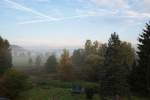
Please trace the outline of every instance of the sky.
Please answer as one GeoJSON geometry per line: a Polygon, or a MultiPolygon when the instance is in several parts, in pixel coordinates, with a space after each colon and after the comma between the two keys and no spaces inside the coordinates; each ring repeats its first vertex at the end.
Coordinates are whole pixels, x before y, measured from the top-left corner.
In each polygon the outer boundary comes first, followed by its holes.
{"type": "Polygon", "coordinates": [[[142,31],[145,26],[145,23],[149,21],[150,17],[150,0],[0,0],[0,36],[9,39],[10,43],[22,46],[31,46],[66,47],[77,47],[82,46],[86,39],[97,40],[103,43],[108,41],[111,33],[116,32],[119,34],[121,40],[130,42],[133,44],[137,44],[137,40],[139,35],[142,31]]]}

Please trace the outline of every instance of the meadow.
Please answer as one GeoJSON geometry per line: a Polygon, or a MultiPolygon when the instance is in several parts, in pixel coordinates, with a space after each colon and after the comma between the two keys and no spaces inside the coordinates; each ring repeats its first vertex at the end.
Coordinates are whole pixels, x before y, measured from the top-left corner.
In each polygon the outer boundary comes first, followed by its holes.
{"type": "MultiPolygon", "coordinates": [[[[78,81],[71,82],[67,82],[59,80],[56,80],[57,75],[53,74],[47,74],[43,71],[41,71],[41,69],[34,71],[36,70],[32,69],[30,71],[29,70],[21,69],[25,71],[25,73],[29,75],[29,81],[32,85],[32,87],[26,91],[25,91],[21,93],[20,94],[17,100],[87,100],[85,93],[77,94],[73,94],[71,93],[72,85],[75,84],[79,84],[83,86],[87,84],[94,84],[96,83],[82,82],[84,81],[76,82],[78,81]]],[[[100,100],[99,94],[95,94],[93,98],[93,100],[100,100]]],[[[20,68],[19,70],[21,70],[20,68]]]]}
{"type": "MultiPolygon", "coordinates": [[[[77,94],[72,94],[71,89],[73,84],[79,84],[84,87],[85,86],[88,84],[97,85],[96,83],[87,82],[83,81],[74,81],[70,82],[62,81],[57,79],[57,75],[55,74],[48,74],[43,71],[41,71],[41,69],[36,70],[34,69],[22,69],[25,73],[29,75],[29,80],[28,80],[32,85],[33,86],[29,89],[23,92],[21,92],[17,99],[18,100],[90,100],[86,98],[86,94],[85,93],[77,94]]],[[[145,98],[132,96],[131,99],[134,100],[149,100],[145,98]]],[[[93,99],[91,100],[101,100],[100,96],[97,92],[93,97],[93,99]]],[[[129,100],[126,97],[121,100],[129,100]]],[[[19,70],[21,70],[20,68],[19,70]]]]}

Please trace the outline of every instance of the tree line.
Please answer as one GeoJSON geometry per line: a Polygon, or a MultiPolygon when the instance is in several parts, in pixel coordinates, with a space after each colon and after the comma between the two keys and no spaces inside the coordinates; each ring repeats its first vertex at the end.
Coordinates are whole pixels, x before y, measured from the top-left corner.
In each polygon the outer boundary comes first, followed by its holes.
{"type": "Polygon", "coordinates": [[[144,96],[148,97],[150,94],[150,23],[147,23],[141,34],[139,35],[138,40],[137,50],[128,42],[120,40],[119,36],[116,32],[112,33],[108,41],[108,43],[99,43],[97,40],[93,42],[91,40],[87,40],[84,46],[84,48],[74,50],[73,54],[69,56],[69,51],[65,48],[62,55],[61,54],[61,59],[57,60],[54,54],[48,58],[46,65],[45,63],[45,68],[50,72],[58,72],[60,79],[67,81],[78,80],[83,80],[92,82],[96,82],[100,84],[99,92],[102,98],[102,100],[110,100],[108,99],[113,98],[116,100],[121,100],[121,97],[126,96],[129,100],[132,94],[133,95],[137,95],[144,96]]]}
{"type": "MultiPolygon", "coordinates": [[[[117,100],[121,100],[122,97],[128,97],[129,100],[132,94],[133,95],[139,95],[149,97],[150,95],[150,23],[147,23],[143,31],[139,36],[138,41],[138,50],[136,50],[132,47],[131,43],[124,41],[120,40],[119,36],[116,32],[112,33],[108,41],[108,43],[99,43],[97,40],[93,42],[94,41],[88,40],[86,41],[84,47],[79,49],[74,50],[73,54],[71,56],[67,49],[64,49],[62,54],[61,55],[60,59],[57,59],[55,55],[50,55],[45,64],[45,68],[48,73],[57,73],[60,79],[64,81],[73,81],[82,80],[91,82],[95,82],[99,84],[99,91],[98,91],[102,99],[103,100],[111,100],[109,99],[117,100]]],[[[0,76],[1,80],[0,81],[3,81],[3,74],[5,77],[5,74],[10,68],[11,70],[12,64],[11,50],[10,47],[9,42],[0,37],[0,76]]],[[[37,64],[41,61],[37,59],[37,64]]],[[[22,84],[22,82],[19,83],[22,84]]]]}

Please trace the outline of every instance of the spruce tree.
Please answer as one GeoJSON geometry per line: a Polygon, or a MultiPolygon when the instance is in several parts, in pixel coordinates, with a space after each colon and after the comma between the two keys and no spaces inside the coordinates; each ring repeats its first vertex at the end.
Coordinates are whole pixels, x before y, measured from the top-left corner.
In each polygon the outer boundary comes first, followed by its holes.
{"type": "Polygon", "coordinates": [[[139,38],[138,51],[137,53],[139,58],[138,61],[138,66],[136,70],[137,79],[136,82],[136,88],[139,93],[144,95],[147,94],[145,95],[150,95],[150,21],[148,24],[147,22],[145,29],[144,28],[142,34],[140,34],[139,38]]]}
{"type": "MultiPolygon", "coordinates": [[[[106,51],[104,65],[104,75],[101,81],[101,93],[102,97],[106,97],[109,99],[108,100],[111,99],[109,98],[114,98],[116,99],[120,97],[121,96],[125,96],[128,90],[127,77],[128,71],[128,67],[126,63],[123,58],[124,58],[121,46],[121,42],[118,35],[115,33],[114,32],[111,36],[111,37],[108,42],[108,46],[106,51]]],[[[105,98],[106,100],[107,100],[107,99],[105,98]]]]}

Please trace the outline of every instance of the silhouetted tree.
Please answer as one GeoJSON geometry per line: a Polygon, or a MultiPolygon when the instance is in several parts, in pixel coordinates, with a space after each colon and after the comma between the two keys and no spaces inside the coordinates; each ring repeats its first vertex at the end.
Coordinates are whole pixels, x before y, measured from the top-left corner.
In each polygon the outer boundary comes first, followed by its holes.
{"type": "Polygon", "coordinates": [[[134,73],[134,77],[135,75],[134,79],[135,79],[133,87],[134,87],[134,91],[139,94],[146,95],[150,95],[150,23],[147,23],[145,29],[144,28],[142,34],[140,34],[139,39],[138,50],[137,55],[138,53],[138,64],[136,68],[133,70],[135,70],[134,73]]]}
{"type": "Polygon", "coordinates": [[[4,38],[0,37],[0,74],[2,74],[7,70],[12,67],[12,58],[10,46],[8,41],[3,39],[4,38]]]}

